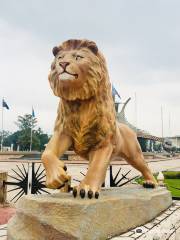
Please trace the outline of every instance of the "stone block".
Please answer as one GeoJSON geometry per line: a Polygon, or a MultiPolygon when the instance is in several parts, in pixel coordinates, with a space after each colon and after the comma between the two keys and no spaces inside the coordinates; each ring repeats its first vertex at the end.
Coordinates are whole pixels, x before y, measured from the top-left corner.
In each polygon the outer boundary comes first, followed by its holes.
{"type": "Polygon", "coordinates": [[[131,229],[144,224],[154,218],[171,205],[172,201],[170,192],[166,188],[146,189],[138,185],[127,185],[129,186],[118,188],[111,188],[102,190],[99,199],[82,199],[78,198],[74,199],[70,193],[61,193],[49,195],[32,195],[26,196],[19,201],[18,203],[16,215],[11,219],[8,225],[8,240],[69,240],[102,240],[117,236],[131,229]]]}

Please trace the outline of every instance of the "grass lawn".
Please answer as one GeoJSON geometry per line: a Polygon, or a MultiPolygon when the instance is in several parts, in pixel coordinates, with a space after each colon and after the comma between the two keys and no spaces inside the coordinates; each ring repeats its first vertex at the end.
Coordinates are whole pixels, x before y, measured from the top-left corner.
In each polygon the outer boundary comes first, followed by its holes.
{"type": "Polygon", "coordinates": [[[173,197],[180,197],[180,179],[165,179],[165,182],[167,185],[168,190],[171,191],[173,197]],[[179,188],[179,190],[177,189],[174,188],[179,188]]]}
{"type": "MultiPolygon", "coordinates": [[[[166,171],[168,172],[163,172],[165,179],[165,181],[164,181],[168,189],[171,193],[173,197],[180,197],[180,180],[179,175],[180,177],[180,172],[170,172],[166,171]]],[[[141,177],[135,180],[140,184],[142,184],[142,183],[144,179],[141,177]]],[[[157,174],[154,174],[155,178],[157,178],[157,174]]]]}

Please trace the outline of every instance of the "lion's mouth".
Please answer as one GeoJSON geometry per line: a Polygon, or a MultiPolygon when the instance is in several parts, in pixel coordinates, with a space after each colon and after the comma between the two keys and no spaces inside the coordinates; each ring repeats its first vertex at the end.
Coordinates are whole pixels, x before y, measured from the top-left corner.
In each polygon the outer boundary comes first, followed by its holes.
{"type": "Polygon", "coordinates": [[[78,78],[78,74],[73,74],[66,71],[65,71],[59,74],[59,80],[65,81],[68,80],[73,80],[77,78],[78,78]]]}

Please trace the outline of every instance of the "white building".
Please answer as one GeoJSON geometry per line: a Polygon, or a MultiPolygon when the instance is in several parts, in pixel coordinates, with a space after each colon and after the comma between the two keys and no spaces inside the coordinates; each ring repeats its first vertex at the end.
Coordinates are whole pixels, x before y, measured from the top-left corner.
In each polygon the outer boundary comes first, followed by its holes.
{"type": "Polygon", "coordinates": [[[172,146],[175,146],[176,148],[180,148],[180,135],[176,135],[178,136],[168,137],[168,140],[169,138],[172,142],[172,146]]]}

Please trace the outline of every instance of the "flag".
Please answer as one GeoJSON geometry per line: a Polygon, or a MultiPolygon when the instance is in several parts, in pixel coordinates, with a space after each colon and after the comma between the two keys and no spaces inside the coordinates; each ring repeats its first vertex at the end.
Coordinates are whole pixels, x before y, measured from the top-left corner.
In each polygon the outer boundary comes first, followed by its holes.
{"type": "Polygon", "coordinates": [[[113,85],[112,86],[112,95],[115,96],[117,95],[121,100],[121,97],[113,85]]]}
{"type": "Polygon", "coordinates": [[[35,113],[33,107],[32,108],[32,117],[35,117],[35,113]]]}
{"type": "Polygon", "coordinates": [[[9,106],[8,105],[4,100],[3,98],[2,103],[2,107],[4,107],[9,110],[9,106]]]}

